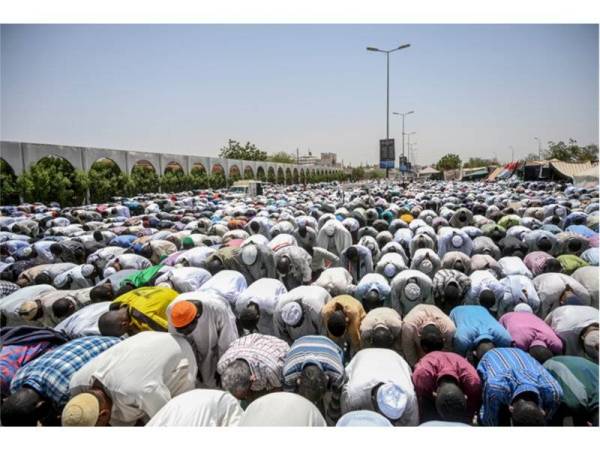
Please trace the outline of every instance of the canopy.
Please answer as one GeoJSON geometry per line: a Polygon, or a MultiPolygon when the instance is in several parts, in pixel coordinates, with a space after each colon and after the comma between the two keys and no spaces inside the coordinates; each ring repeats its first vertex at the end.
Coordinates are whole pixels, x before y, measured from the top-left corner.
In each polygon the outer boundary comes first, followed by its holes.
{"type": "Polygon", "coordinates": [[[586,171],[593,167],[591,162],[579,163],[570,163],[561,161],[552,160],[550,163],[551,167],[561,175],[568,178],[573,178],[574,176],[586,171]]]}
{"type": "Polygon", "coordinates": [[[596,165],[574,175],[573,178],[574,184],[579,187],[593,187],[599,185],[599,167],[596,165]]]}
{"type": "Polygon", "coordinates": [[[433,175],[438,174],[441,172],[431,167],[427,167],[418,172],[419,177],[420,176],[427,175],[433,175]]]}

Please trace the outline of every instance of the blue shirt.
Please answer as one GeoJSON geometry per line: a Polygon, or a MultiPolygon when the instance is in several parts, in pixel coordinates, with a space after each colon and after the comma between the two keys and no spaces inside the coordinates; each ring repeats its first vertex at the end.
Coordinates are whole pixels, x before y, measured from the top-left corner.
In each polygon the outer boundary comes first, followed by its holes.
{"type": "Polygon", "coordinates": [[[496,427],[499,423],[499,413],[501,408],[511,404],[515,397],[525,392],[531,392],[537,395],[539,404],[546,412],[548,419],[552,417],[561,403],[563,392],[559,384],[543,366],[527,353],[517,348],[499,348],[488,351],[482,358],[477,367],[478,372],[483,382],[483,400],[480,412],[480,420],[483,425],[496,427]]]}
{"type": "Polygon", "coordinates": [[[15,375],[9,388],[12,394],[22,387],[29,387],[33,389],[40,395],[51,401],[58,407],[63,406],[69,399],[69,383],[74,373],[98,355],[120,341],[117,337],[94,336],[75,339],[52,350],[23,366],[15,375]]]}
{"type": "Polygon", "coordinates": [[[116,246],[124,248],[128,248],[137,238],[137,236],[133,235],[121,235],[112,239],[109,243],[110,246],[116,246]]]}
{"type": "Polygon", "coordinates": [[[455,323],[456,329],[453,342],[454,350],[458,353],[464,356],[471,350],[472,350],[483,340],[490,340],[497,347],[510,347],[512,344],[512,339],[509,333],[489,312],[485,307],[478,305],[462,305],[452,309],[450,315],[451,320],[455,323]]]}

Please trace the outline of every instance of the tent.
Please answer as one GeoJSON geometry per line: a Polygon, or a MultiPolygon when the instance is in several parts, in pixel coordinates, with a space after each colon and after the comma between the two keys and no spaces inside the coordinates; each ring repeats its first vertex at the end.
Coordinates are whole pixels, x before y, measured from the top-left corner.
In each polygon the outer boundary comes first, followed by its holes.
{"type": "Polygon", "coordinates": [[[591,167],[576,174],[573,177],[574,184],[578,187],[591,188],[598,186],[599,182],[599,168],[597,165],[591,167]]]}
{"type": "Polygon", "coordinates": [[[463,169],[463,174],[461,180],[477,180],[487,178],[489,173],[487,167],[479,167],[473,168],[463,169]]]}
{"type": "Polygon", "coordinates": [[[441,172],[431,167],[427,167],[418,172],[418,177],[421,178],[434,178],[438,177],[441,173],[441,172]]]}

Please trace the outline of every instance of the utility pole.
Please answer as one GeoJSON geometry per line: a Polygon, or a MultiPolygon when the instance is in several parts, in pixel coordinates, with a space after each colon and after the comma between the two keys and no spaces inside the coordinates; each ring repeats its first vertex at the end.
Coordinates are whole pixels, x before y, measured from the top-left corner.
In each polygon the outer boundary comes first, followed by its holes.
{"type": "MultiPolygon", "coordinates": [[[[389,54],[402,49],[410,47],[410,44],[405,44],[390,50],[381,50],[377,48],[373,47],[367,47],[367,51],[380,52],[386,54],[386,75],[387,73],[386,82],[386,140],[389,140],[389,54]]],[[[386,178],[390,177],[389,176],[389,168],[386,168],[386,178]]]]}

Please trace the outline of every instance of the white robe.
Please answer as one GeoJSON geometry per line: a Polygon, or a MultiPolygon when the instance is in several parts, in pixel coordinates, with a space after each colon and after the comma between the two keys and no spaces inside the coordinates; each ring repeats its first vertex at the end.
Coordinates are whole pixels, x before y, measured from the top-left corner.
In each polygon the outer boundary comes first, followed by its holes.
{"type": "Polygon", "coordinates": [[[73,375],[69,384],[72,395],[82,392],[93,385],[94,381],[98,381],[103,387],[112,400],[112,407],[110,423],[113,426],[134,426],[137,421],[151,419],[171,398],[195,388],[197,369],[195,357],[191,346],[184,338],[163,332],[147,331],[132,336],[115,345],[87,363],[73,375]]]}
{"type": "Polygon", "coordinates": [[[252,402],[245,411],[240,420],[239,425],[244,427],[253,426],[300,426],[304,427],[309,426],[327,426],[326,422],[317,407],[308,400],[297,394],[285,392],[276,392],[264,396],[252,402]]]}
{"type": "Polygon", "coordinates": [[[151,427],[170,426],[211,427],[220,427],[237,426],[244,411],[241,407],[239,401],[229,393],[220,390],[204,389],[195,389],[180,395],[170,400],[146,425],[151,427]]]}

